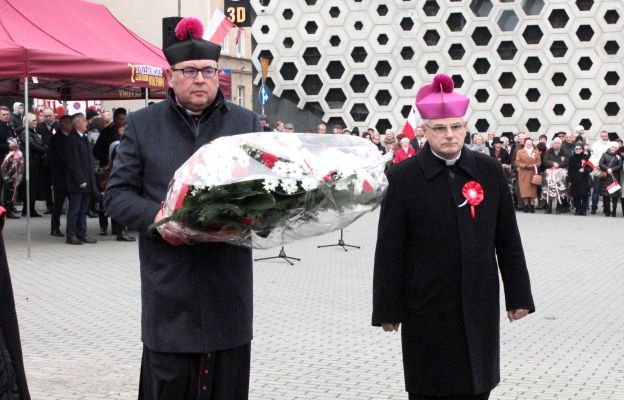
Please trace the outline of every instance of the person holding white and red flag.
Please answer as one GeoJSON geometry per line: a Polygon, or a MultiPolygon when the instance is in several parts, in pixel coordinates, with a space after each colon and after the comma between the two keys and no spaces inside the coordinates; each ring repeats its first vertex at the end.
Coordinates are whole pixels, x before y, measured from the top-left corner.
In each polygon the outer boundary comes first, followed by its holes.
{"type": "Polygon", "coordinates": [[[468,150],[464,145],[467,125],[464,117],[469,103],[468,98],[454,91],[453,81],[449,75],[437,75],[432,84],[422,87],[416,96],[416,106],[423,121],[423,127],[427,142],[417,155],[394,166],[387,174],[389,186],[381,207],[374,264],[372,324],[388,332],[401,330],[405,384],[410,400],[435,399],[489,399],[490,391],[500,382],[499,307],[499,270],[504,284],[507,314],[510,322],[521,319],[535,310],[525,258],[509,188],[499,162],[491,157],[468,150]]]}
{"type": "Polygon", "coordinates": [[[603,209],[605,216],[609,216],[616,217],[616,211],[621,189],[619,182],[620,173],[623,168],[623,161],[618,153],[619,145],[617,142],[610,142],[608,148],[600,159],[599,166],[602,171],[606,172],[607,175],[601,179],[601,194],[603,198],[603,209]]]}
{"type": "MultiPolygon", "coordinates": [[[[132,113],[126,117],[124,135],[120,142],[105,192],[105,209],[110,217],[139,232],[139,248],[141,279],[143,352],[139,398],[145,400],[165,399],[170,400],[204,399],[219,400],[244,400],[248,398],[252,328],[253,289],[251,249],[224,243],[211,243],[207,245],[171,245],[149,227],[163,219],[162,201],[166,198],[169,183],[177,169],[202,146],[220,137],[252,132],[262,132],[258,115],[226,101],[219,87],[218,64],[221,46],[203,39],[203,25],[196,18],[184,18],[175,28],[175,37],[163,50],[170,67],[165,71],[170,88],[166,100],[132,113]]],[[[173,239],[178,237],[176,232],[163,232],[163,236],[173,239]]]]}

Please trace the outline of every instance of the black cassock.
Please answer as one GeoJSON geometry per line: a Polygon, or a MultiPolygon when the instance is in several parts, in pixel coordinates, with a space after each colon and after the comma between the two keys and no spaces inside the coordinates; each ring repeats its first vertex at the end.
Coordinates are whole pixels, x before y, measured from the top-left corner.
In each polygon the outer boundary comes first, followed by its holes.
{"type": "Polygon", "coordinates": [[[0,399],[14,400],[29,400],[30,398],[23,364],[20,338],[17,318],[16,314],[11,281],[2,235],[0,233],[0,399]]]}
{"type": "Polygon", "coordinates": [[[386,323],[401,323],[402,342],[406,390],[411,393],[434,396],[468,395],[489,392],[500,381],[499,362],[499,269],[503,281],[507,309],[534,309],[528,273],[511,197],[500,163],[493,158],[464,149],[456,165],[449,167],[434,155],[428,143],[417,155],[395,166],[388,172],[389,188],[381,207],[375,260],[372,323],[376,326],[386,323]],[[469,181],[477,181],[484,190],[484,200],[475,209],[476,219],[472,218],[470,205],[459,207],[466,200],[461,189],[469,181]]]}

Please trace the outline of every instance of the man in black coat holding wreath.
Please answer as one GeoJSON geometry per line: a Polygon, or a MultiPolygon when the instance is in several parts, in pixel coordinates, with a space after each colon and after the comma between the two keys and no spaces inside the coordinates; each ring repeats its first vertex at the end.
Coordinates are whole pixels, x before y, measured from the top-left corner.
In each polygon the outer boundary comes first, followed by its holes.
{"type": "MultiPolygon", "coordinates": [[[[176,27],[176,40],[163,48],[170,67],[165,71],[171,89],[166,100],[135,112],[127,117],[124,135],[117,149],[117,154],[105,193],[105,209],[111,217],[139,232],[139,247],[142,295],[142,340],[144,344],[139,398],[149,400],[154,399],[183,400],[192,399],[243,400],[248,398],[250,358],[250,344],[252,337],[252,261],[250,249],[221,243],[192,246],[173,246],[148,228],[163,218],[161,204],[166,197],[169,183],[177,169],[200,147],[219,137],[237,134],[262,131],[258,117],[250,111],[226,102],[218,86],[218,63],[220,46],[203,40],[201,23],[193,18],[185,18],[176,27]]],[[[175,234],[165,231],[166,235],[175,239],[175,234]]]]}
{"type": "Polygon", "coordinates": [[[395,331],[401,328],[405,381],[410,400],[439,399],[488,399],[490,391],[499,383],[499,270],[504,284],[507,314],[510,321],[521,319],[534,309],[527,268],[508,185],[499,162],[491,157],[468,150],[464,145],[466,123],[463,118],[468,106],[468,98],[453,92],[453,80],[446,75],[436,76],[433,84],[420,89],[415,103],[424,121],[423,127],[427,142],[417,155],[393,167],[387,174],[389,186],[381,208],[375,257],[372,322],[386,331],[395,331]]]}

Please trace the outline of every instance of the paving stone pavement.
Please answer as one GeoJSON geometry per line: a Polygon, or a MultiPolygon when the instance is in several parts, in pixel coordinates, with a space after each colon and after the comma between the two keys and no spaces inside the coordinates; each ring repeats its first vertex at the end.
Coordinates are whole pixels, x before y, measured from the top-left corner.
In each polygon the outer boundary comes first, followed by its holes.
{"type": "MultiPolygon", "coordinates": [[[[370,327],[372,266],[378,213],[368,214],[344,231],[346,241],[363,247],[346,252],[339,248],[317,249],[317,245],[337,243],[337,232],[286,246],[287,255],[303,259],[292,267],[282,260],[257,262],[255,266],[255,318],[250,399],[375,399],[407,399],[403,386],[399,336],[370,327]]],[[[493,392],[491,399],[563,399],[624,400],[624,218],[620,217],[517,214],[530,269],[537,312],[524,320],[509,324],[501,311],[501,361],[503,381],[493,392]]],[[[31,260],[26,258],[25,221],[8,220],[4,232],[20,322],[28,378],[34,400],[63,399],[136,399],[141,350],[138,257],[136,244],[118,243],[109,235],[94,245],[70,246],[49,235],[49,217],[33,219],[33,247],[31,260]]],[[[254,252],[256,257],[277,255],[277,249],[254,252]]],[[[97,219],[88,220],[93,237],[97,237],[97,219]]]]}

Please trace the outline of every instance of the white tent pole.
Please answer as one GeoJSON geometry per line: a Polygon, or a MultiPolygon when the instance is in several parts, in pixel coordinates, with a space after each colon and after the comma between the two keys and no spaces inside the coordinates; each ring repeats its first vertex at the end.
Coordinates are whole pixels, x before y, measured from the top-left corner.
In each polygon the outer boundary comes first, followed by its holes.
{"type": "Polygon", "coordinates": [[[25,107],[24,122],[24,137],[26,173],[25,175],[26,193],[26,200],[23,207],[26,207],[27,223],[27,258],[31,259],[31,221],[30,198],[30,175],[29,134],[28,118],[29,102],[29,84],[28,77],[26,77],[24,86],[25,98],[24,109],[25,107]]]}
{"type": "Polygon", "coordinates": [[[149,88],[146,88],[145,93],[145,107],[148,107],[149,103],[149,88]]]}

